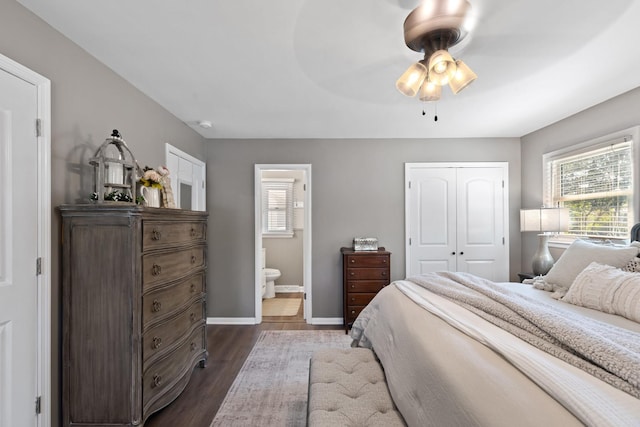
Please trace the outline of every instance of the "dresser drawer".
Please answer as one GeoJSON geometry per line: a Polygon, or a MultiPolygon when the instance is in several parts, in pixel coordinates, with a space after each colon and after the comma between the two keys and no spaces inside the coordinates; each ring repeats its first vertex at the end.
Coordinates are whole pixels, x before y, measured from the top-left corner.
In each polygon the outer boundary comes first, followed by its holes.
{"type": "Polygon", "coordinates": [[[361,254],[359,255],[346,255],[346,264],[347,268],[352,267],[388,267],[388,256],[383,255],[367,254],[361,254]]]}
{"type": "Polygon", "coordinates": [[[161,322],[144,333],[142,339],[143,361],[145,362],[157,355],[162,353],[167,349],[173,347],[180,338],[185,336],[196,324],[203,324],[204,312],[203,302],[201,300],[193,303],[194,304],[175,317],[172,317],[165,322],[161,322]]]}
{"type": "Polygon", "coordinates": [[[205,251],[204,246],[199,246],[195,247],[162,253],[144,254],[142,260],[143,292],[145,292],[154,285],[169,282],[184,277],[194,270],[205,266],[205,251]]]}
{"type": "Polygon", "coordinates": [[[347,293],[347,305],[352,306],[365,306],[375,297],[376,293],[347,293]]]}
{"type": "Polygon", "coordinates": [[[388,280],[348,280],[346,284],[346,292],[352,293],[353,292],[377,292],[381,290],[385,286],[388,284],[388,280]]]}
{"type": "Polygon", "coordinates": [[[154,221],[148,220],[143,222],[143,231],[142,235],[143,251],[155,248],[184,243],[190,243],[196,241],[204,240],[206,235],[206,223],[202,222],[180,222],[154,221]]]}
{"type": "Polygon", "coordinates": [[[354,306],[348,305],[347,308],[346,317],[348,325],[349,324],[353,322],[357,318],[360,313],[365,307],[365,305],[359,306],[354,306]]]}
{"type": "Polygon", "coordinates": [[[151,364],[143,373],[142,384],[143,405],[146,409],[155,400],[167,390],[171,388],[183,375],[185,368],[193,368],[193,366],[186,366],[187,362],[203,351],[203,345],[205,338],[205,326],[194,331],[182,345],[165,357],[151,364]]]}
{"type": "Polygon", "coordinates": [[[142,300],[142,314],[143,330],[156,321],[171,314],[175,310],[186,305],[191,300],[205,292],[205,278],[204,271],[195,275],[187,278],[170,286],[155,289],[143,295],[142,300]]]}
{"type": "Polygon", "coordinates": [[[348,268],[346,274],[346,279],[349,280],[375,279],[384,280],[388,280],[389,274],[387,268],[348,268]]]}

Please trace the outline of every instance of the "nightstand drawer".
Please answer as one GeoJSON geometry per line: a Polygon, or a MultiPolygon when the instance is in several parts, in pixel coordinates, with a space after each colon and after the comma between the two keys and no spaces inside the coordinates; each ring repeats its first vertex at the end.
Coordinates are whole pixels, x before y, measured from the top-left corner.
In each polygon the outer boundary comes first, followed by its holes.
{"type": "Polygon", "coordinates": [[[382,280],[387,280],[389,275],[388,268],[348,268],[346,274],[347,280],[377,279],[382,280]]]}

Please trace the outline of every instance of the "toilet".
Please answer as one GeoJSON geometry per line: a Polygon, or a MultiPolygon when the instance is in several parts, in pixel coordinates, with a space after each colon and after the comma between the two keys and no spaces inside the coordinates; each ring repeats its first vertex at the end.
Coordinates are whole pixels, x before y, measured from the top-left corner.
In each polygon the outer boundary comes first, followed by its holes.
{"type": "Polygon", "coordinates": [[[264,247],[262,250],[263,283],[263,298],[275,298],[275,280],[279,279],[281,275],[280,270],[272,268],[268,268],[265,266],[266,256],[266,251],[264,247]]]}

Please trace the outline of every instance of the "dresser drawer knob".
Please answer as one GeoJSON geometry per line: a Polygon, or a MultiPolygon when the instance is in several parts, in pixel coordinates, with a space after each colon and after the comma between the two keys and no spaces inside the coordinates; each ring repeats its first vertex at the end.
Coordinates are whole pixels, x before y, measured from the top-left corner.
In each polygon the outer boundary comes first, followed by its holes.
{"type": "Polygon", "coordinates": [[[152,312],[158,312],[160,311],[162,306],[161,302],[156,299],[155,298],[152,302],[152,312]]]}
{"type": "Polygon", "coordinates": [[[161,385],[162,381],[162,376],[158,374],[156,374],[153,376],[153,380],[152,387],[157,387],[161,385]]]}
{"type": "Polygon", "coordinates": [[[382,272],[381,275],[382,277],[386,277],[387,273],[386,272],[382,272]]]}
{"type": "Polygon", "coordinates": [[[355,259],[351,259],[350,261],[353,265],[356,261],[355,259]]]}
{"type": "Polygon", "coordinates": [[[197,259],[195,255],[192,255],[191,258],[191,264],[195,264],[197,259]]]}
{"type": "Polygon", "coordinates": [[[388,263],[387,262],[387,259],[383,259],[382,262],[384,264],[388,263]]]}
{"type": "Polygon", "coordinates": [[[196,229],[193,227],[192,226],[190,233],[192,238],[195,237],[196,237],[197,233],[196,234],[196,229]]]}
{"type": "Polygon", "coordinates": [[[196,317],[195,313],[191,312],[193,313],[190,313],[190,318],[191,322],[194,322],[196,318],[196,317]]]}
{"type": "Polygon", "coordinates": [[[351,300],[353,302],[355,302],[355,297],[352,297],[351,300]]]}
{"type": "Polygon", "coordinates": [[[191,283],[190,288],[190,292],[193,293],[196,291],[196,285],[195,283],[191,283]]]}
{"type": "Polygon", "coordinates": [[[355,284],[351,284],[351,289],[355,289],[355,284]]]}
{"type": "Polygon", "coordinates": [[[355,314],[356,312],[357,311],[353,310],[352,309],[351,314],[355,314]]]}
{"type": "Polygon", "coordinates": [[[157,241],[161,239],[161,233],[158,229],[154,228],[153,227],[152,234],[152,240],[157,241]]]}
{"type": "Polygon", "coordinates": [[[351,277],[352,276],[355,276],[355,272],[350,272],[351,277]]]}
{"type": "Polygon", "coordinates": [[[161,346],[162,340],[160,337],[154,336],[152,342],[152,347],[153,349],[157,349],[161,346]]]}
{"type": "Polygon", "coordinates": [[[191,342],[190,348],[192,352],[193,351],[197,348],[197,346],[195,342],[191,342]]]}
{"type": "Polygon", "coordinates": [[[162,270],[161,266],[155,263],[152,266],[151,272],[153,276],[157,276],[161,274],[162,270]]]}

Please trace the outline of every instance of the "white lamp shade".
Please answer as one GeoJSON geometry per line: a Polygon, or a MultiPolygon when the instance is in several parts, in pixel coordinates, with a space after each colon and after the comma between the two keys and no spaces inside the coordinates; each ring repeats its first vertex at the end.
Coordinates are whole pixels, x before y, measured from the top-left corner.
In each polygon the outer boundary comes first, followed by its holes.
{"type": "Polygon", "coordinates": [[[411,65],[396,82],[396,88],[405,95],[411,97],[415,96],[427,75],[427,69],[422,63],[418,62],[411,65]]]}
{"type": "Polygon", "coordinates": [[[465,88],[470,84],[477,79],[477,75],[461,60],[456,60],[457,69],[453,78],[449,81],[449,85],[453,93],[456,94],[465,88]]]}
{"type": "Polygon", "coordinates": [[[427,80],[425,80],[420,89],[419,98],[422,101],[430,102],[439,100],[441,96],[442,87],[433,83],[429,82],[427,78],[427,80]]]}
{"type": "Polygon", "coordinates": [[[520,211],[520,217],[521,231],[524,232],[530,231],[543,232],[558,232],[567,231],[569,227],[569,209],[565,208],[540,208],[538,209],[524,209],[520,211]]]}
{"type": "Polygon", "coordinates": [[[435,84],[442,85],[440,86],[447,84],[455,75],[457,67],[455,62],[449,53],[445,50],[438,50],[431,55],[428,65],[429,77],[429,81],[435,84]]]}

